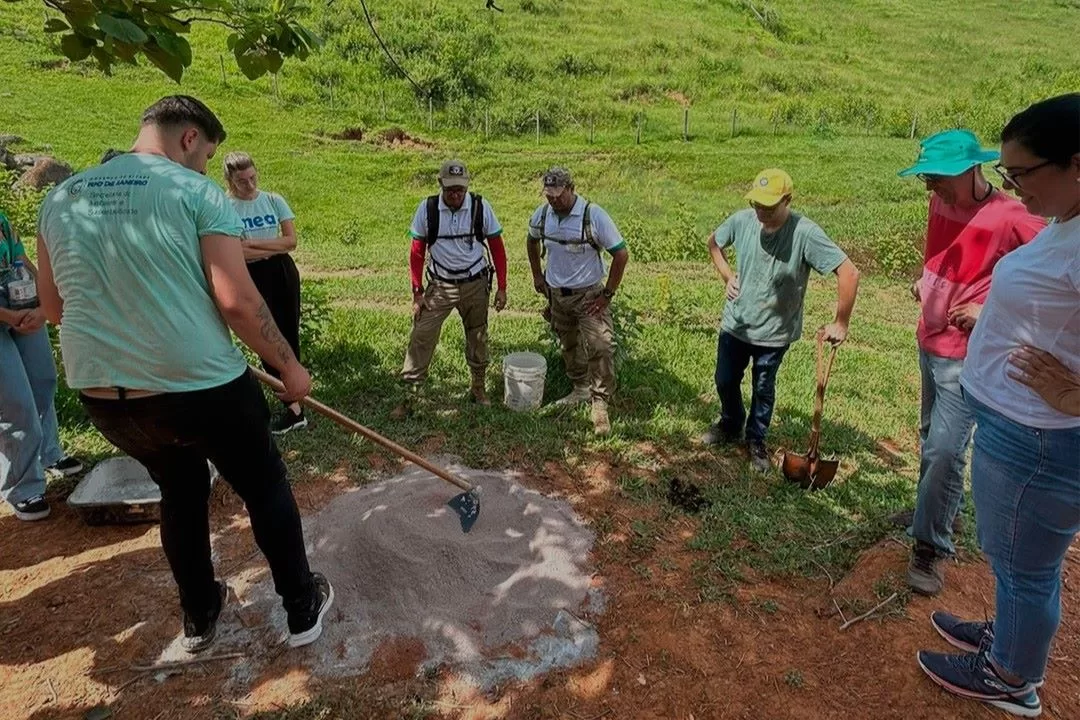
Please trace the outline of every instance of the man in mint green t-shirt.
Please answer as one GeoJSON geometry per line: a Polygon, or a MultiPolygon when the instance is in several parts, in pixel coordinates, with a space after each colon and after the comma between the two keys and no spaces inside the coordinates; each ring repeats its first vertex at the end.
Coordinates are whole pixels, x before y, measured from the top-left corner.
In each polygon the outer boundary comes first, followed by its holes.
{"type": "Polygon", "coordinates": [[[146,110],[132,151],[71,177],[48,194],[40,211],[38,245],[40,302],[50,322],[61,325],[61,346],[68,384],[76,390],[94,425],[109,441],[144,465],[161,491],[161,541],[179,591],[183,617],[183,648],[193,653],[210,647],[229,588],[215,577],[211,557],[208,511],[210,484],[208,459],[244,501],[258,546],[266,557],[287,613],[292,647],[317,640],[334,594],[327,581],[308,567],[300,518],[283,462],[271,436],[267,403],[230,335],[230,330],[281,373],[285,400],[299,400],[310,391],[311,379],[286,342],[249,275],[240,242],[243,224],[221,189],[204,175],[207,163],[226,136],[221,123],[205,105],[188,95],[163,98],[146,110]]]}
{"type": "Polygon", "coordinates": [[[811,269],[823,274],[834,273],[838,276],[838,300],[835,319],[823,328],[824,339],[835,344],[844,342],[856,296],[859,276],[857,268],[815,223],[791,210],[792,181],[785,171],[769,168],[758,175],[746,197],[752,207],[730,215],[707,240],[713,263],[727,285],[726,300],[721,321],[715,380],[721,406],[721,417],[702,438],[707,445],[741,440],[745,424],[745,439],[753,466],[764,473],[770,466],[765,440],[774,405],[776,373],[789,346],[802,335],[804,298],[811,269]],[[740,392],[745,367],[752,362],[752,399],[748,416],[740,392]],[[730,245],[735,249],[737,270],[733,271],[723,253],[730,245]]]}

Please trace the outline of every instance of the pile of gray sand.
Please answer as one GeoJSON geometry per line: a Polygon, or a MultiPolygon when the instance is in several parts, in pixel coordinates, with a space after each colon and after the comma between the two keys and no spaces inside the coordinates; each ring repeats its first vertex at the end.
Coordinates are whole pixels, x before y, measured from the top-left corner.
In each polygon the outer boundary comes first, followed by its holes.
{"type": "MultiPolygon", "coordinates": [[[[580,618],[602,611],[602,597],[592,586],[588,558],[594,537],[566,503],[521,487],[512,474],[473,471],[450,463],[449,469],[482,489],[480,518],[466,535],[456,515],[445,503],[459,490],[411,464],[400,476],[342,494],[304,524],[312,568],[326,575],[335,588],[335,605],[327,617],[322,640],[302,651],[313,674],[328,677],[363,673],[381,641],[419,639],[426,651],[425,667],[447,665],[483,689],[513,679],[526,680],[554,668],[571,666],[594,656],[598,639],[594,628],[580,618]]],[[[264,622],[280,630],[274,641],[284,637],[285,619],[267,571],[261,570],[253,575],[226,579],[242,601],[244,616],[262,616],[261,628],[248,629],[223,617],[217,649],[242,651],[246,658],[234,667],[233,680],[246,684],[258,676],[259,645],[268,642],[264,622]]]]}

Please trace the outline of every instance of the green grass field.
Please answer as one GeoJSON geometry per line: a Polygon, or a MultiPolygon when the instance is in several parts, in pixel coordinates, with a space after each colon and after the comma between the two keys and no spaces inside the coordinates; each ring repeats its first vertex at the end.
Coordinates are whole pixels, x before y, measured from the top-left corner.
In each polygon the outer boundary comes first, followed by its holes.
{"type": "MultiPolygon", "coordinates": [[[[434,96],[434,131],[429,131],[427,108],[404,82],[389,75],[352,3],[342,2],[312,19],[328,38],[327,50],[306,64],[288,63],[274,92],[270,80],[248,83],[230,66],[223,84],[218,54],[225,42],[216,31],[196,33],[196,63],[180,88],[146,68],[120,68],[113,77],[61,61],[41,32],[41,5],[25,0],[0,14],[0,132],[16,133],[79,167],[93,163],[107,147],[127,147],[136,132],[138,113],[157,97],[179,90],[200,96],[220,114],[230,134],[224,150],[249,149],[259,163],[262,187],[283,193],[297,213],[307,313],[305,359],[317,378],[317,397],[409,446],[440,434],[449,450],[476,466],[502,466],[508,457],[534,470],[551,460],[574,468],[597,455],[648,475],[628,471],[620,484],[629,501],[663,503],[663,480],[686,473],[709,477],[699,534],[688,543],[710,559],[701,565],[702,588],[735,579],[746,565],[783,576],[845,570],[859,550],[887,532],[883,517],[913,500],[919,381],[914,336],[917,311],[905,282],[918,266],[926,198],[922,186],[894,175],[914,158],[918,145],[906,136],[916,113],[920,134],[959,123],[975,126],[987,144],[1008,115],[1030,101],[1080,85],[1075,44],[1079,11],[1072,0],[961,2],[929,1],[775,2],[780,24],[765,28],[741,2],[508,2],[506,15],[483,14],[479,2],[374,3],[386,39],[434,96]],[[632,261],[617,303],[620,349],[613,437],[594,439],[584,412],[518,416],[502,408],[476,409],[461,402],[467,381],[460,324],[447,322],[422,413],[400,424],[388,421],[409,329],[405,231],[418,200],[434,190],[437,164],[451,154],[468,161],[478,190],[491,200],[507,232],[511,268],[510,309],[492,320],[491,388],[501,383],[498,361],[506,352],[531,348],[549,359],[548,399],[568,390],[552,338],[540,319],[541,299],[531,291],[523,240],[528,216],[540,200],[538,177],[553,162],[573,168],[580,192],[609,210],[628,238],[632,261]],[[743,187],[766,166],[783,166],[795,179],[797,208],[822,225],[865,271],[849,342],[841,349],[827,403],[824,446],[844,458],[843,483],[810,496],[771,478],[754,478],[737,455],[700,451],[692,441],[718,413],[712,379],[723,288],[709,264],[704,238],[729,212],[744,206],[743,187]],[[432,147],[401,149],[325,137],[351,125],[372,132],[396,124],[432,147]],[[692,141],[681,139],[682,105],[692,107],[692,141]],[[882,461],[882,439],[903,449],[901,461],[882,461]],[[544,134],[537,144],[529,118],[540,108],[544,134]],[[646,117],[642,144],[634,142],[637,115],[646,117]],[[729,129],[735,107],[743,118],[734,138],[729,129]],[[849,532],[858,542],[820,546],[849,532]],[[594,143],[587,143],[587,118],[597,123],[594,143]],[[484,139],[485,112],[494,130],[484,139]]],[[[814,377],[812,344],[804,340],[791,348],[781,372],[771,444],[802,450],[808,433],[814,377]]],[[[326,421],[283,441],[296,476],[346,467],[362,482],[370,447],[348,440],[326,421]]],[[[66,389],[60,399],[64,440],[72,451],[95,460],[109,452],[66,389]]],[[[835,282],[814,281],[807,299],[806,336],[832,318],[835,282]]]]}

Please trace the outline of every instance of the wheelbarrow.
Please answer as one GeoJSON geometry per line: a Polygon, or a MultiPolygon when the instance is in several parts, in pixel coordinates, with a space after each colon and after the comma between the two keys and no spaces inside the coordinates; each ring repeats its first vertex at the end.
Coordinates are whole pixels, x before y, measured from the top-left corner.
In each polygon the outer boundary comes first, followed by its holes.
{"type": "Polygon", "coordinates": [[[786,479],[799,485],[804,489],[819,490],[829,486],[834,479],[839,465],[839,459],[827,459],[819,457],[819,444],[825,391],[838,345],[832,345],[827,360],[824,356],[824,333],[819,331],[816,344],[816,375],[817,383],[814,410],[808,450],[805,455],[785,451],[782,462],[782,472],[786,479]]]}

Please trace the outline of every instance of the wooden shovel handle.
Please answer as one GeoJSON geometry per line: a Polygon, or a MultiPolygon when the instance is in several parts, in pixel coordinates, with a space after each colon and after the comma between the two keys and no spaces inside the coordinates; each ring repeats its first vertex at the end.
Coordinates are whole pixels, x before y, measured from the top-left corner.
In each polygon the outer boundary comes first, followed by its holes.
{"type": "MultiPolygon", "coordinates": [[[[309,396],[300,400],[301,404],[330,419],[342,427],[360,435],[467,492],[475,490],[473,485],[385,437],[313,398],[309,396]]],[[[277,392],[285,391],[285,387],[279,380],[259,369],[249,365],[250,371],[262,382],[277,392]]]]}
{"type": "Polygon", "coordinates": [[[831,372],[831,368],[837,351],[837,345],[831,343],[831,350],[826,361],[823,354],[824,336],[820,330],[817,335],[816,346],[816,377],[817,381],[810,442],[808,452],[808,457],[817,458],[825,392],[831,372]]]}

